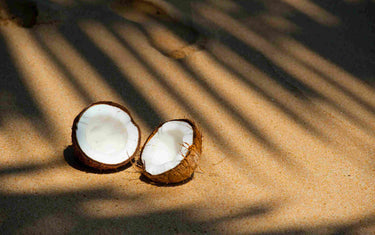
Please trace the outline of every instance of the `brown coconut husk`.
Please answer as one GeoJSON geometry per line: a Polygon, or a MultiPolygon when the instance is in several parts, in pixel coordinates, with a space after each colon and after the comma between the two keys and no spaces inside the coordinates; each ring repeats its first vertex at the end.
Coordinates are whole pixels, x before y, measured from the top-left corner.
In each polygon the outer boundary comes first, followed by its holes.
{"type": "Polygon", "coordinates": [[[119,104],[113,102],[107,101],[100,101],[92,104],[87,107],[80,112],[74,120],[72,128],[72,145],[74,150],[74,154],[80,162],[87,166],[95,169],[100,171],[115,170],[120,168],[126,165],[131,162],[139,151],[141,136],[141,132],[139,127],[134,121],[129,111],[123,106],[119,104]],[[133,155],[129,157],[126,161],[116,164],[108,164],[102,163],[92,159],[83,152],[78,143],[76,136],[77,124],[84,112],[91,107],[100,104],[105,104],[119,108],[130,116],[131,121],[137,128],[139,133],[139,137],[137,146],[136,150],[133,155]]]}
{"type": "Polygon", "coordinates": [[[138,162],[142,174],[149,179],[154,182],[164,184],[176,184],[181,182],[188,181],[192,176],[194,172],[198,165],[199,160],[202,150],[202,138],[201,133],[195,124],[191,120],[185,119],[175,119],[169,121],[183,121],[188,123],[192,126],[193,130],[193,142],[191,146],[189,146],[187,154],[184,158],[177,166],[172,169],[160,174],[156,175],[151,175],[146,171],[142,161],[142,155],[144,148],[151,138],[156,134],[160,127],[166,123],[165,122],[158,126],[151,134],[146,141],[141,151],[140,158],[138,162]]]}

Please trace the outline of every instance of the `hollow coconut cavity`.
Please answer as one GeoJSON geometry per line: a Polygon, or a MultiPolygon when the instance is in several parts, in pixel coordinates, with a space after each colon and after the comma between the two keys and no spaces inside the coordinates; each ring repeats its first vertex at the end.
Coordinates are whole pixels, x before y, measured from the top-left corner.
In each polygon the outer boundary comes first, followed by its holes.
{"type": "Polygon", "coordinates": [[[166,184],[177,183],[181,182],[190,178],[197,166],[202,147],[201,135],[194,123],[186,119],[176,119],[164,123],[154,130],[147,140],[141,152],[140,161],[143,175],[155,182],[166,184]]]}
{"type": "Polygon", "coordinates": [[[133,120],[128,110],[124,107],[116,103],[101,101],[93,104],[84,109],[74,120],[72,131],[72,139],[74,151],[77,158],[87,166],[100,170],[105,170],[116,169],[129,163],[134,157],[139,148],[140,140],[140,129],[133,120]]]}

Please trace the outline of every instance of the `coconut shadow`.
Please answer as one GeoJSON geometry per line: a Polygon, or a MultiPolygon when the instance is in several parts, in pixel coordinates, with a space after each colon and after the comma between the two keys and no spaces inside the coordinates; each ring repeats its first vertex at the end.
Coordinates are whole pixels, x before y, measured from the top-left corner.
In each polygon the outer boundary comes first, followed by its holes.
{"type": "Polygon", "coordinates": [[[161,187],[173,187],[183,185],[191,181],[194,177],[194,172],[190,177],[180,182],[176,183],[162,183],[153,181],[148,178],[142,174],[141,175],[139,178],[142,182],[156,186],[161,187]]]}
{"type": "Polygon", "coordinates": [[[124,170],[132,166],[132,163],[130,162],[125,165],[120,167],[116,169],[105,170],[101,170],[89,167],[83,164],[74,154],[73,145],[68,145],[70,146],[66,147],[63,153],[65,161],[72,167],[75,169],[88,173],[101,174],[109,174],[119,172],[124,170]]]}

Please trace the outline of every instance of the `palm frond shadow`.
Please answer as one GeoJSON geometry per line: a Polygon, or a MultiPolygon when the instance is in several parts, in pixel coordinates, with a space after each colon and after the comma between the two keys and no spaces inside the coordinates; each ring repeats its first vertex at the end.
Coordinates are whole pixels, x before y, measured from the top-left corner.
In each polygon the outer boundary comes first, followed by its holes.
{"type": "MultiPolygon", "coordinates": [[[[116,216],[102,217],[95,213],[85,211],[83,205],[96,200],[118,200],[130,203],[144,203],[142,195],[124,194],[120,197],[112,192],[110,188],[103,187],[62,192],[8,192],[0,187],[0,217],[1,221],[0,230],[2,234],[16,233],[24,231],[52,233],[57,230],[69,233],[90,233],[94,231],[106,233],[128,233],[132,234],[155,233],[159,234],[172,233],[221,233],[228,232],[228,226],[233,221],[244,219],[250,220],[266,216],[276,210],[273,202],[245,205],[241,211],[212,218],[196,219],[193,215],[199,214],[194,206],[184,208],[161,210],[151,210],[135,215],[129,214],[116,216]],[[46,224],[52,216],[55,223],[46,224]]],[[[116,36],[116,32],[111,28],[111,23],[122,20],[120,17],[115,17],[108,11],[92,4],[76,1],[78,5],[71,11],[88,13],[69,18],[67,23],[57,27],[59,31],[105,80],[151,128],[157,126],[163,119],[143,94],[134,87],[114,63],[77,25],[77,20],[102,20],[109,31],[116,36]]],[[[43,113],[22,81],[22,77],[13,62],[12,57],[1,35],[0,36],[0,55],[3,62],[0,65],[0,71],[7,75],[1,76],[0,101],[0,126],[5,116],[15,111],[33,120],[42,134],[48,132],[49,127],[43,113]],[[9,106],[9,100],[15,103],[9,106]]],[[[370,68],[373,64],[373,50],[356,57],[366,65],[356,67],[348,57],[342,61],[341,56],[346,53],[339,51],[352,40],[340,41],[340,31],[333,31],[308,20],[305,16],[296,14],[292,18],[303,28],[302,33],[293,35],[296,39],[301,40],[315,50],[352,73],[365,83],[373,84],[374,71],[370,69],[364,71],[363,66],[370,68]],[[338,41],[337,47],[329,48],[324,44],[324,40],[319,38],[319,34],[328,34],[328,40],[338,41]],[[308,26],[312,26],[313,33],[307,31],[308,26]]],[[[223,30],[217,34],[222,43],[260,69],[266,71],[276,82],[301,99],[308,97],[323,98],[320,94],[276,66],[277,72],[274,71],[275,65],[261,54],[223,30]]],[[[343,222],[324,225],[314,224],[309,227],[303,225],[289,228],[282,228],[252,234],[301,234],[328,231],[333,234],[349,234],[353,231],[375,224],[375,215],[369,214],[353,222],[343,222]]],[[[239,155],[232,146],[228,146],[226,142],[204,118],[187,104],[167,82],[129,45],[124,42],[123,45],[129,49],[138,60],[144,64],[147,69],[181,104],[187,110],[203,124],[228,156],[239,155]]],[[[45,45],[42,39],[34,36],[44,50],[49,54],[56,65],[65,71],[65,75],[87,102],[91,102],[89,95],[76,83],[74,78],[45,45]]],[[[0,169],[0,176],[24,174],[40,170],[55,164],[65,164],[60,162],[43,165],[31,165],[0,169]]],[[[181,61],[180,66],[188,73],[219,102],[223,103],[225,109],[231,110],[231,106],[205,84],[199,76],[181,61]]],[[[66,163],[78,170],[89,173],[102,173],[86,167],[75,159],[70,145],[63,152],[66,163]]],[[[243,8],[251,8],[255,15],[265,8],[257,1],[238,1],[243,8]]],[[[244,123],[252,134],[256,135],[264,142],[268,142],[267,136],[255,129],[237,113],[237,120],[244,123]]],[[[296,114],[280,105],[281,109],[303,125],[309,131],[313,130],[296,114]]],[[[347,13],[354,17],[346,5],[340,5],[340,9],[329,9],[333,11],[337,10],[345,17],[347,13]]],[[[353,44],[360,44],[367,49],[371,45],[365,40],[356,37],[353,44]]],[[[232,69],[224,61],[217,57],[218,63],[227,68],[232,69]]],[[[373,32],[366,30],[360,31],[373,38],[373,32]]],[[[183,4],[176,1],[170,0],[170,4],[183,4]]],[[[323,1],[314,0],[317,4],[324,5],[323,1]]],[[[207,31],[202,25],[197,31],[207,31]]],[[[272,95],[264,91],[265,95],[271,99],[272,95]]],[[[249,226],[247,234],[251,234],[252,228],[249,226]]],[[[357,24],[353,24],[349,29],[354,29],[357,24]]],[[[149,183],[142,176],[141,181],[149,183]]],[[[364,22],[362,17],[358,22],[364,22]]],[[[355,114],[352,119],[356,121],[355,114]]]]}

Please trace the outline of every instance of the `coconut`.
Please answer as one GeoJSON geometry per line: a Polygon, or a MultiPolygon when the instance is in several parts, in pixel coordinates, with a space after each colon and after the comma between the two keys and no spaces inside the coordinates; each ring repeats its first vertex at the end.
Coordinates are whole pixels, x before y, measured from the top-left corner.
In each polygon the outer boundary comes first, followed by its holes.
{"type": "Polygon", "coordinates": [[[140,154],[139,164],[143,175],[152,181],[164,184],[173,184],[185,181],[191,178],[198,164],[198,162],[202,149],[202,139],[201,134],[196,126],[192,121],[185,119],[175,119],[164,123],[157,127],[148,138],[140,154]]]}
{"type": "Polygon", "coordinates": [[[101,171],[104,170],[115,170],[129,163],[135,156],[138,151],[140,143],[140,129],[131,116],[130,112],[124,107],[116,103],[105,101],[101,101],[92,104],[81,111],[75,119],[72,128],[72,141],[75,155],[83,164],[101,171]]]}

